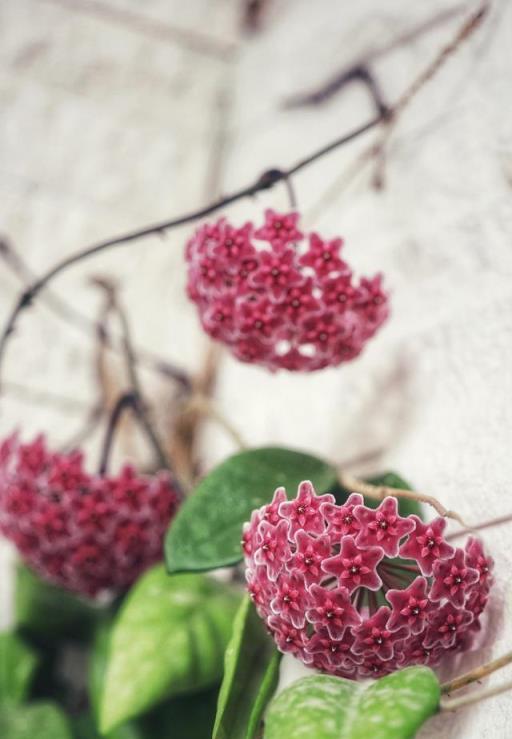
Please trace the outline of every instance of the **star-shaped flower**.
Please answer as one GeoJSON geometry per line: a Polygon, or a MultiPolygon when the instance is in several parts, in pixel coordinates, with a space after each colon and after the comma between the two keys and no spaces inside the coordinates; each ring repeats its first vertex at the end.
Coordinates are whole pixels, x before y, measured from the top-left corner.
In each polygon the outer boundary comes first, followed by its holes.
{"type": "Polygon", "coordinates": [[[259,565],[267,565],[268,575],[271,580],[276,580],[286,562],[290,559],[291,555],[290,545],[288,539],[288,522],[282,519],[277,526],[273,526],[265,521],[262,521],[259,528],[259,544],[254,556],[255,563],[259,565]]]}
{"type": "Polygon", "coordinates": [[[309,590],[310,595],[306,614],[308,619],[317,628],[321,626],[325,627],[331,639],[338,640],[342,638],[346,628],[350,626],[357,626],[362,621],[360,616],[351,603],[348,590],[344,587],[340,587],[333,590],[329,590],[314,583],[309,590]]]}
{"type": "Polygon", "coordinates": [[[377,564],[383,559],[384,553],[382,547],[373,547],[361,548],[356,545],[353,537],[343,537],[339,554],[325,560],[322,565],[323,572],[336,576],[340,586],[346,587],[350,593],[361,586],[371,590],[377,590],[381,587],[382,582],[376,570],[377,564]]]}
{"type": "Polygon", "coordinates": [[[410,519],[401,517],[398,512],[397,501],[395,497],[386,497],[376,510],[360,505],[354,509],[354,514],[361,526],[356,540],[357,544],[362,546],[371,545],[381,546],[388,557],[397,557],[400,540],[414,529],[414,522],[410,519]]]}
{"type": "Polygon", "coordinates": [[[388,628],[392,630],[405,626],[409,628],[413,634],[418,634],[424,629],[425,623],[429,613],[433,610],[434,606],[429,598],[428,591],[428,583],[424,577],[417,577],[408,587],[403,590],[392,589],[387,591],[386,598],[392,606],[392,611],[388,624],[388,628]]]}
{"type": "Polygon", "coordinates": [[[359,627],[354,630],[355,638],[353,649],[355,654],[363,654],[367,655],[371,653],[379,657],[383,660],[390,660],[395,654],[395,645],[400,645],[410,632],[408,628],[404,627],[391,631],[387,626],[391,613],[390,609],[386,606],[382,606],[371,616],[364,621],[359,627]]]}
{"type": "Polygon", "coordinates": [[[305,612],[308,600],[304,578],[299,574],[293,573],[289,575],[281,574],[276,584],[276,595],[270,604],[272,612],[284,619],[290,620],[293,626],[298,629],[303,628],[305,623],[305,612]]]}
{"type": "Polygon", "coordinates": [[[440,643],[444,648],[452,647],[457,637],[473,621],[474,617],[472,613],[465,609],[454,607],[451,603],[447,603],[437,611],[434,611],[429,620],[429,624],[424,641],[424,645],[427,649],[440,643]]]}
{"type": "Polygon", "coordinates": [[[471,585],[475,584],[479,578],[479,574],[477,570],[467,566],[465,559],[465,554],[462,549],[458,549],[450,560],[438,561],[434,564],[433,569],[434,578],[431,590],[430,596],[432,600],[437,601],[445,598],[457,607],[461,607],[464,603],[467,592],[471,585]]]}
{"type": "Polygon", "coordinates": [[[412,515],[410,518],[414,521],[415,527],[406,542],[399,549],[400,556],[417,560],[421,570],[422,574],[429,576],[432,575],[434,563],[438,560],[448,559],[454,555],[454,548],[446,542],[443,532],[446,526],[446,522],[444,518],[437,518],[429,523],[423,523],[418,516],[412,515]]]}
{"type": "Polygon", "coordinates": [[[327,523],[327,531],[333,540],[339,540],[344,536],[349,535],[356,536],[360,529],[360,524],[354,514],[354,508],[363,504],[364,500],[360,494],[352,493],[342,506],[331,503],[323,503],[320,509],[327,523]]]}
{"type": "Polygon", "coordinates": [[[319,507],[324,503],[328,502],[333,503],[335,498],[329,494],[320,496],[316,494],[313,485],[308,481],[304,481],[299,486],[297,497],[293,501],[280,503],[279,514],[290,522],[290,537],[293,537],[296,532],[303,529],[309,533],[323,534],[325,527],[324,520],[319,507]]]}
{"type": "Polygon", "coordinates": [[[297,242],[303,238],[303,234],[297,227],[299,216],[298,212],[293,212],[286,214],[278,213],[271,209],[265,210],[265,221],[264,225],[255,231],[255,238],[267,241],[276,249],[280,249],[297,242]]]}
{"type": "Polygon", "coordinates": [[[303,575],[307,584],[318,582],[323,575],[321,565],[324,560],[329,556],[331,550],[329,537],[325,535],[318,537],[310,536],[302,530],[298,530],[295,537],[296,547],[296,551],[290,560],[289,567],[295,569],[303,575]]]}

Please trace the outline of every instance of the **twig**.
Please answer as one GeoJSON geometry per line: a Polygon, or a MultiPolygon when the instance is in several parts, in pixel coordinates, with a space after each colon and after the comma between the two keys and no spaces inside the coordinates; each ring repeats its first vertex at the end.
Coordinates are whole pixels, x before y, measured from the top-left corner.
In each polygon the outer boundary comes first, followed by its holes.
{"type": "Polygon", "coordinates": [[[190,52],[203,55],[227,62],[232,61],[236,50],[236,45],[234,41],[226,40],[195,30],[182,28],[170,24],[162,19],[153,19],[148,16],[115,6],[111,3],[101,2],[97,0],[74,0],[73,4],[65,0],[45,0],[45,2],[65,7],[67,11],[80,12],[104,20],[133,31],[140,35],[145,35],[153,41],[169,42],[184,47],[190,52]]]}
{"type": "Polygon", "coordinates": [[[384,97],[376,80],[366,63],[359,62],[337,74],[323,86],[311,92],[290,97],[284,102],[283,107],[286,109],[290,109],[308,106],[320,105],[328,100],[341,89],[351,82],[359,81],[365,85],[372,99],[378,114],[386,116],[389,110],[388,106],[384,101],[384,97]]]}
{"type": "MultiPolygon", "coordinates": [[[[358,77],[359,70],[365,70],[368,74],[370,64],[385,56],[395,50],[402,47],[426,33],[449,21],[465,9],[464,5],[458,5],[442,11],[427,20],[400,34],[395,38],[369,51],[351,64],[342,68],[334,73],[328,80],[317,88],[308,92],[295,94],[284,101],[283,108],[294,108],[321,104],[327,101],[349,82],[358,77]]],[[[372,87],[373,78],[371,74],[365,81],[370,86],[370,91],[378,109],[382,99],[379,91],[372,87]]]]}
{"type": "Polygon", "coordinates": [[[191,397],[198,396],[209,398],[213,391],[217,374],[219,354],[218,345],[210,344],[201,370],[194,379],[192,396],[181,398],[181,405],[177,417],[173,419],[170,431],[169,448],[171,457],[175,463],[176,471],[183,485],[188,489],[192,487],[200,472],[197,449],[200,427],[200,423],[205,416],[196,409],[190,408],[189,402],[191,397]]]}
{"type": "Polygon", "coordinates": [[[392,487],[371,484],[345,473],[340,470],[338,479],[341,485],[348,490],[353,491],[374,499],[381,500],[388,496],[401,497],[430,505],[442,517],[454,519],[463,526],[468,528],[458,513],[446,509],[435,497],[410,490],[397,489],[392,487]]]}
{"type": "Polygon", "coordinates": [[[171,465],[169,460],[154,428],[151,422],[140,384],[136,367],[136,358],[133,347],[130,329],[127,318],[121,306],[116,293],[112,286],[105,284],[104,289],[109,291],[112,307],[116,312],[122,328],[122,337],[126,361],[126,365],[132,392],[136,399],[137,414],[139,421],[155,451],[159,464],[164,468],[171,470],[171,465]]]}
{"type": "Polygon", "coordinates": [[[18,399],[26,402],[53,406],[61,411],[73,413],[82,411],[87,409],[92,410],[87,402],[74,398],[68,397],[49,391],[33,387],[29,387],[19,383],[11,381],[6,381],[4,385],[5,390],[11,393],[18,399]]]}
{"type": "Polygon", "coordinates": [[[286,170],[273,169],[266,172],[252,184],[199,209],[173,219],[161,222],[105,240],[76,253],[61,261],[23,290],[9,316],[0,339],[0,367],[3,362],[7,341],[14,331],[19,315],[32,304],[37,296],[52,279],[72,266],[107,249],[127,244],[196,221],[245,198],[253,196],[259,192],[270,189],[280,182],[297,173],[343,145],[357,138],[381,123],[381,116],[377,116],[349,133],[336,139],[286,170]]]}
{"type": "Polygon", "coordinates": [[[465,674],[449,682],[445,683],[441,686],[442,693],[449,694],[466,686],[480,680],[507,665],[512,663],[512,651],[508,653],[465,674]]]}
{"type": "MultiPolygon", "coordinates": [[[[471,531],[480,531],[496,526],[507,523],[512,522],[512,514],[507,514],[471,527],[471,531]]],[[[452,533],[445,538],[448,540],[452,540],[464,535],[468,531],[458,531],[453,533],[452,533]]]]}
{"type": "MultiPolygon", "coordinates": [[[[59,318],[90,336],[97,336],[97,323],[76,309],[73,304],[66,302],[54,293],[47,290],[41,299],[45,301],[48,308],[59,318]]],[[[190,379],[186,373],[166,360],[142,349],[136,349],[138,363],[145,366],[152,371],[175,381],[186,390],[190,390],[190,379]]],[[[0,256],[16,277],[26,285],[35,281],[35,275],[26,262],[10,242],[4,237],[0,237],[0,256]]],[[[114,352],[123,353],[119,337],[114,335],[104,325],[103,330],[102,341],[105,347],[114,352]]]]}
{"type": "Polygon", "coordinates": [[[390,110],[384,121],[385,127],[380,141],[377,145],[375,150],[377,165],[374,180],[375,187],[379,188],[383,187],[384,177],[385,148],[401,114],[425,85],[432,80],[438,71],[457,50],[462,43],[479,27],[489,9],[490,0],[484,0],[479,9],[468,18],[462,25],[452,40],[440,50],[434,59],[413,81],[390,110]]]}
{"type": "Polygon", "coordinates": [[[440,705],[441,711],[455,711],[462,708],[501,694],[512,689],[512,681],[484,690],[472,693],[463,697],[450,700],[451,699],[442,699],[440,705]]]}
{"type": "MultiPolygon", "coordinates": [[[[26,288],[18,298],[4,327],[0,340],[0,370],[4,359],[6,343],[14,331],[19,315],[32,304],[39,292],[56,276],[77,263],[110,248],[126,244],[156,234],[161,234],[170,229],[196,221],[240,200],[272,188],[278,183],[291,177],[345,144],[354,140],[383,122],[387,122],[389,132],[391,124],[395,125],[399,116],[419,91],[433,76],[460,44],[480,23],[488,7],[486,2],[463,26],[451,43],[444,47],[434,60],[414,81],[385,116],[380,114],[347,134],[337,138],[328,144],[300,160],[294,165],[286,169],[272,169],[267,171],[252,184],[197,210],[176,218],[151,225],[147,227],[105,240],[76,253],[61,261],[26,288]]],[[[377,152],[383,152],[383,144],[389,133],[383,137],[377,152]]]]}
{"type": "Polygon", "coordinates": [[[137,397],[133,391],[130,391],[121,395],[114,406],[110,416],[102,448],[100,462],[98,472],[102,477],[106,474],[115,435],[119,422],[122,416],[127,409],[132,409],[136,414],[138,409],[137,397]]]}
{"type": "Polygon", "coordinates": [[[214,421],[225,430],[240,450],[243,450],[249,447],[239,432],[228,419],[224,416],[216,405],[207,397],[199,395],[194,395],[186,405],[183,411],[184,416],[190,413],[198,413],[214,421]]]}
{"type": "Polygon", "coordinates": [[[112,309],[111,300],[107,299],[101,309],[95,332],[96,348],[93,361],[98,395],[95,404],[86,417],[82,426],[62,447],[65,451],[82,445],[94,432],[111,406],[114,398],[118,395],[117,388],[112,388],[105,353],[107,347],[106,340],[108,333],[108,320],[112,309]]]}

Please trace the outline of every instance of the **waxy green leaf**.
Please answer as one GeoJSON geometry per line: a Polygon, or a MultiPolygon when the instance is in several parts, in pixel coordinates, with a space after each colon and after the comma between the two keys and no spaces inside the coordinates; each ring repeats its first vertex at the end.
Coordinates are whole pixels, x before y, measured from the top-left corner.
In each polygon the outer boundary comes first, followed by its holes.
{"type": "Polygon", "coordinates": [[[233,633],[225,655],[225,668],[224,677],[218,699],[217,712],[212,739],[253,739],[258,730],[263,712],[274,691],[277,684],[281,654],[277,651],[249,597],[246,595],[240,606],[233,627],[233,633]]]}
{"type": "Polygon", "coordinates": [[[198,691],[214,685],[221,680],[223,669],[223,656],[231,634],[233,619],[241,597],[228,586],[199,574],[168,576],[163,565],[158,565],[147,572],[136,584],[125,600],[114,622],[109,642],[106,672],[100,701],[99,720],[101,732],[106,733],[122,723],[143,713],[166,698],[192,691],[198,691]]]}
{"type": "Polygon", "coordinates": [[[32,680],[39,661],[37,654],[18,636],[10,632],[0,633],[0,704],[4,703],[17,704],[21,703],[27,698],[32,680]]]}
{"type": "Polygon", "coordinates": [[[17,569],[15,592],[15,614],[17,626],[35,637],[42,637],[45,642],[49,639],[53,641],[66,638],[76,640],[87,639],[91,634],[95,625],[100,609],[59,588],[44,582],[21,564],[17,569]]]}
{"type": "Polygon", "coordinates": [[[52,704],[46,703],[25,706],[0,708],[0,738],[5,739],[72,739],[71,731],[66,717],[61,710],[52,704]]]}
{"type": "Polygon", "coordinates": [[[376,739],[411,739],[426,721],[439,710],[440,688],[438,679],[428,667],[408,667],[369,684],[323,675],[307,677],[296,682],[286,689],[271,703],[266,716],[264,739],[376,739]]]}
{"type": "Polygon", "coordinates": [[[280,448],[262,448],[242,452],[231,457],[218,466],[201,481],[194,492],[181,507],[168,532],[165,545],[166,559],[169,572],[203,571],[235,564],[243,558],[240,543],[243,523],[250,519],[252,511],[269,502],[272,498],[277,487],[284,486],[289,494],[295,496],[300,481],[311,480],[319,494],[325,492],[336,482],[336,472],[329,464],[311,455],[280,448]]]}

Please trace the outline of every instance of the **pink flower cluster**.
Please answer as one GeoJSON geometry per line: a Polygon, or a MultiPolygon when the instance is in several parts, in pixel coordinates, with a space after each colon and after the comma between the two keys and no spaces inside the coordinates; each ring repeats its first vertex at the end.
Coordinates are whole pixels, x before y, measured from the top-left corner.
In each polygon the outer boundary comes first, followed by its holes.
{"type": "Polygon", "coordinates": [[[436,665],[445,654],[469,648],[480,625],[480,616],[486,606],[492,579],[493,562],[478,539],[470,538],[463,549],[451,546],[444,537],[445,520],[439,517],[427,524],[416,516],[402,517],[398,512],[396,497],[388,497],[375,509],[365,507],[362,496],[352,493],[343,505],[336,505],[332,495],[316,495],[310,482],[302,482],[295,500],[288,501],[283,487],[277,490],[271,503],[253,512],[250,523],[245,524],[242,544],[245,556],[248,589],[259,613],[281,651],[294,654],[306,664],[325,672],[348,678],[378,677],[405,666],[416,664],[436,665]]]}
{"type": "Polygon", "coordinates": [[[23,445],[14,434],[0,444],[0,531],[14,543],[26,564],[44,579],[81,595],[92,597],[104,592],[115,593],[126,589],[147,567],[161,559],[163,538],[169,522],[176,512],[178,497],[166,472],[151,476],[140,476],[128,465],[116,476],[89,475],[84,469],[82,454],[78,451],[66,454],[48,451],[43,435],[23,445]]]}
{"type": "Polygon", "coordinates": [[[298,230],[298,213],[281,214],[267,209],[264,226],[256,229],[251,222],[237,229],[224,219],[199,227],[186,246],[186,257],[188,264],[188,294],[198,307],[202,326],[209,335],[229,346],[236,357],[243,361],[262,365],[271,370],[313,371],[340,364],[357,356],[389,315],[388,299],[381,287],[381,277],[362,278],[356,286],[350,267],[341,257],[342,239],[325,240],[315,233],[310,233],[306,246],[303,233],[298,230]]]}

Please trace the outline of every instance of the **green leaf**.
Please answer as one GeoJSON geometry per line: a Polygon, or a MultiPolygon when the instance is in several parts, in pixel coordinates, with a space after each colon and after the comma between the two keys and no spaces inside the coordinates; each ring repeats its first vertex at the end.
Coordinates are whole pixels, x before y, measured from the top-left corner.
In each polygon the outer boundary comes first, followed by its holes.
{"type": "Polygon", "coordinates": [[[15,592],[15,614],[17,626],[32,636],[43,638],[45,642],[49,639],[54,640],[70,639],[81,640],[86,639],[91,635],[97,617],[101,609],[90,604],[61,589],[42,581],[27,568],[21,565],[17,569],[15,592]]]}
{"type": "Polygon", "coordinates": [[[218,691],[216,687],[212,689],[191,695],[184,695],[167,702],[154,710],[140,721],[144,729],[143,739],[211,739],[218,691]]]}
{"type": "Polygon", "coordinates": [[[201,575],[167,576],[163,565],[158,565],[147,572],[136,584],[125,600],[115,620],[111,634],[105,679],[100,702],[100,729],[104,734],[127,720],[139,715],[167,697],[208,688],[221,680],[223,666],[223,655],[231,634],[233,618],[239,603],[239,595],[226,585],[201,575]]]}
{"type": "Polygon", "coordinates": [[[73,733],[74,739],[153,739],[157,739],[157,735],[153,735],[146,732],[136,722],[131,722],[117,728],[106,736],[99,733],[94,719],[91,714],[85,714],[80,716],[73,721],[73,733]]]}
{"type": "Polygon", "coordinates": [[[438,679],[430,669],[425,667],[410,667],[369,684],[322,675],[307,677],[294,683],[280,694],[271,704],[266,717],[265,739],[370,739],[408,739],[414,737],[426,720],[439,710],[440,688],[438,679]]]}
{"type": "Polygon", "coordinates": [[[14,633],[7,632],[0,634],[0,703],[7,703],[18,704],[23,702],[28,696],[30,685],[39,661],[36,653],[31,649],[14,633]]]}
{"type": "Polygon", "coordinates": [[[168,532],[165,545],[166,559],[169,572],[204,571],[235,564],[242,559],[240,542],[243,523],[249,520],[253,510],[269,502],[278,486],[283,486],[294,496],[298,485],[302,480],[311,480],[319,493],[327,491],[336,481],[336,471],[325,462],[311,455],[280,448],[263,448],[242,452],[231,457],[218,466],[201,481],[194,492],[181,507],[168,532]]]}
{"type": "Polygon", "coordinates": [[[72,739],[71,731],[66,717],[62,711],[54,705],[41,703],[20,707],[0,707],[0,738],[5,739],[72,739]]]}
{"type": "Polygon", "coordinates": [[[268,635],[262,621],[258,616],[249,597],[245,595],[233,624],[233,633],[225,655],[225,668],[224,677],[219,696],[215,723],[212,739],[253,739],[259,727],[263,712],[277,684],[281,656],[277,651],[272,640],[268,635]]]}

